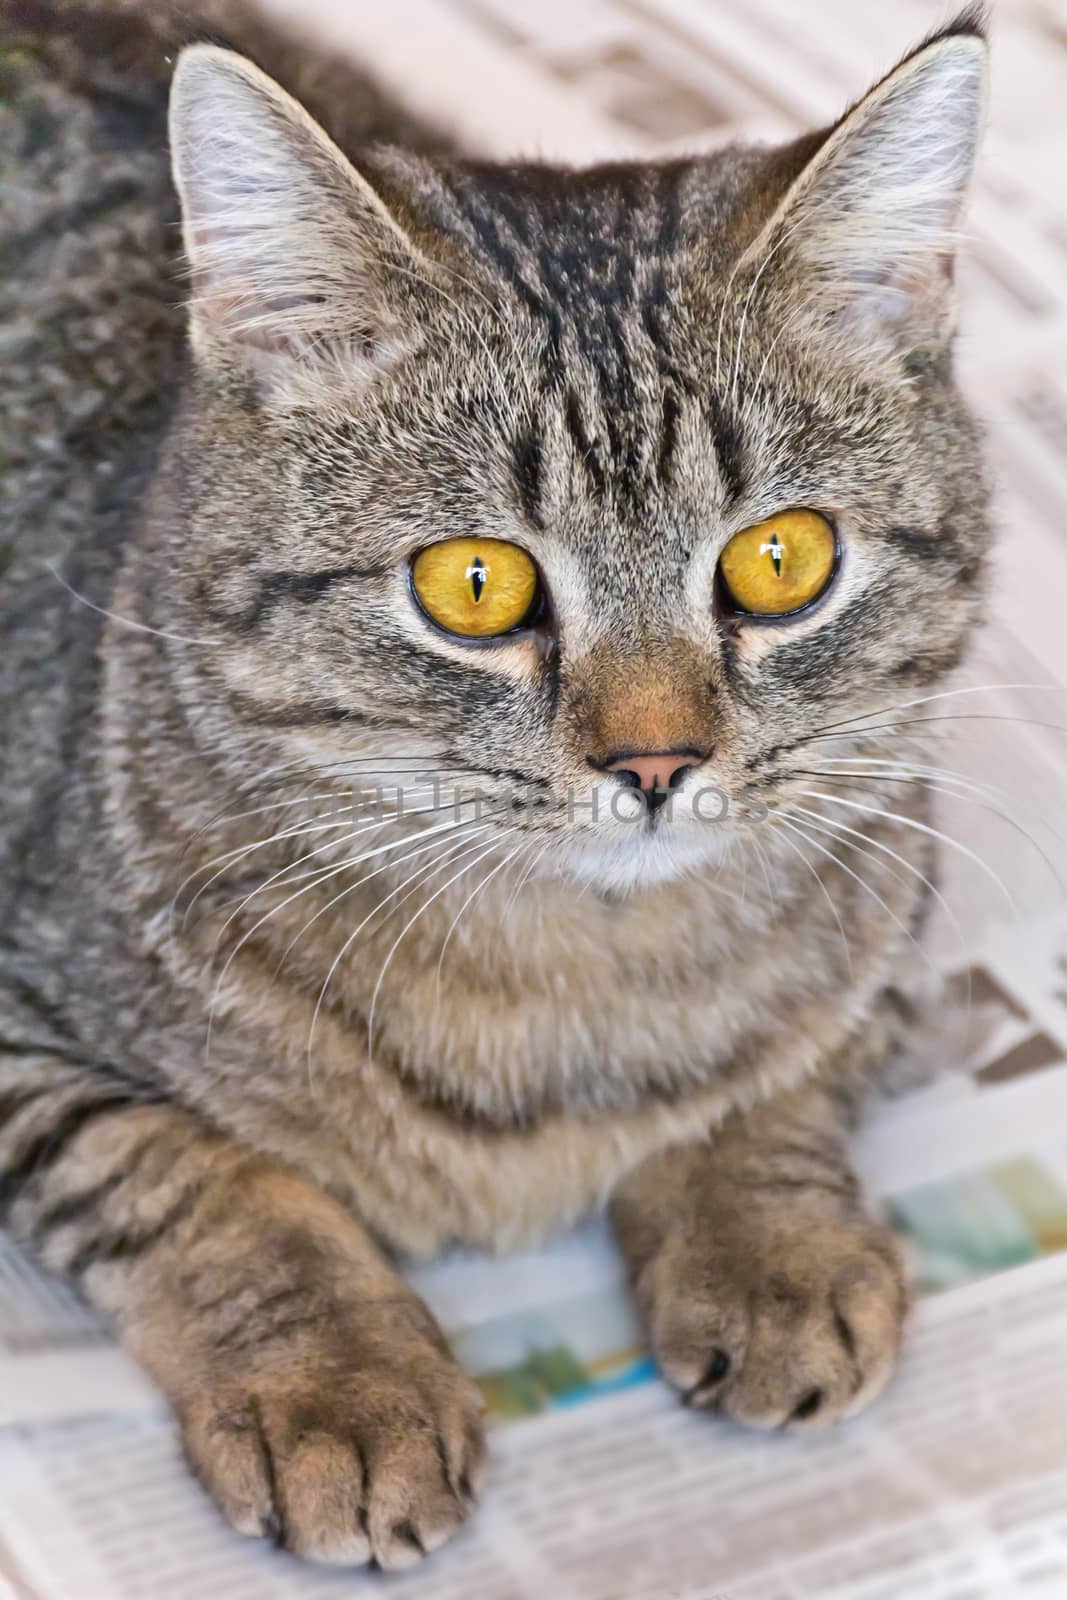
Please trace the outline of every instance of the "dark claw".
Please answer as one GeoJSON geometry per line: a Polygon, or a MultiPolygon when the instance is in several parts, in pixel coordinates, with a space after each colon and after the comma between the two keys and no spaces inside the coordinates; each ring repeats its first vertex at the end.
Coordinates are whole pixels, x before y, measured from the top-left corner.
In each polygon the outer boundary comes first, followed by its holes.
{"type": "Polygon", "coordinates": [[[708,1391],[721,1384],[731,1369],[732,1364],[730,1356],[722,1349],[714,1349],[709,1364],[701,1378],[689,1389],[682,1394],[682,1403],[687,1406],[702,1403],[708,1396],[708,1391]]]}
{"type": "Polygon", "coordinates": [[[417,1551],[422,1555],[426,1554],[425,1548],[414,1524],[409,1521],[404,1521],[394,1526],[392,1530],[393,1537],[398,1541],[407,1545],[417,1551]]]}
{"type": "Polygon", "coordinates": [[[817,1413],[821,1406],[824,1398],[822,1389],[816,1388],[809,1391],[801,1400],[795,1408],[789,1420],[794,1421],[801,1421],[809,1419],[817,1413]]]}
{"type": "Polygon", "coordinates": [[[703,1386],[720,1383],[729,1373],[731,1366],[731,1359],[727,1352],[715,1348],[701,1384],[703,1386]]]}
{"type": "Polygon", "coordinates": [[[852,1328],[839,1309],[835,1305],[834,1310],[834,1319],[835,1329],[842,1344],[850,1358],[854,1361],[856,1357],[856,1341],[852,1328]]]}
{"type": "Polygon", "coordinates": [[[286,1541],[284,1528],[281,1517],[273,1510],[264,1519],[261,1536],[278,1548],[284,1549],[286,1541]]]}

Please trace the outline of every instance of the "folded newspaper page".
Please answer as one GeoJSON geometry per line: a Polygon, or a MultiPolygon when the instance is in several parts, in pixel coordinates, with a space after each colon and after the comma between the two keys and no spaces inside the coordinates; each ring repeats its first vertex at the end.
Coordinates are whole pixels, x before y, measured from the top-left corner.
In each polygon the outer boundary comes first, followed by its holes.
{"type": "MultiPolygon", "coordinates": [[[[0,1242],[0,1600],[309,1600],[388,1593],[400,1600],[1056,1600],[1067,1598],[1067,848],[1060,819],[1067,787],[1067,640],[1067,191],[1062,180],[1067,74],[1067,4],[1062,0],[1003,0],[995,16],[993,122],[965,271],[961,373],[988,431],[1005,529],[992,618],[957,696],[926,706],[934,761],[957,774],[940,799],[945,848],[944,908],[930,948],[972,1042],[948,1053],[946,1077],[877,1111],[862,1135],[862,1165],[910,1254],[918,1300],[902,1369],[885,1397],[864,1417],[818,1436],[754,1436],[679,1407],[648,1362],[607,1232],[595,1226],[538,1252],[506,1260],[454,1259],[412,1273],[483,1392],[491,1427],[491,1469],[482,1511],[458,1539],[409,1577],[314,1569],[227,1531],[180,1461],[175,1430],[154,1388],[80,1303],[0,1242]]],[[[931,0],[858,7],[853,0],[505,0],[268,0],[376,68],[383,79],[482,151],[582,159],[704,148],[732,137],[780,138],[828,118],[944,14],[931,0]]]]}

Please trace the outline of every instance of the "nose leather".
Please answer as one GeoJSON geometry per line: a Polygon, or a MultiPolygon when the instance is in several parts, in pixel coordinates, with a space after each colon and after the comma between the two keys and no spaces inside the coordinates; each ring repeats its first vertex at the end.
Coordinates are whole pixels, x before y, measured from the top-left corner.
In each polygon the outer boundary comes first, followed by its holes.
{"type": "Polygon", "coordinates": [[[669,789],[679,774],[694,764],[695,752],[657,752],[649,754],[625,754],[607,764],[607,770],[615,772],[629,772],[635,774],[636,786],[648,794],[669,789]]]}

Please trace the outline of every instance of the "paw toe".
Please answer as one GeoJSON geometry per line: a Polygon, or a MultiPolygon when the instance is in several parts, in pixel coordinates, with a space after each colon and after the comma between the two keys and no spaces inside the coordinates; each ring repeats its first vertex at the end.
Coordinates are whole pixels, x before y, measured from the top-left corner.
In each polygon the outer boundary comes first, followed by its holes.
{"type": "Polygon", "coordinates": [[[902,1273],[891,1241],[876,1228],[868,1234],[844,1230],[803,1250],[793,1241],[788,1254],[770,1253],[765,1260],[738,1262],[720,1259],[681,1275],[675,1261],[657,1282],[650,1320],[654,1349],[665,1377],[680,1391],[685,1405],[718,1411],[740,1424],[758,1428],[816,1429],[863,1409],[885,1386],[896,1362],[906,1304],[902,1273]]]}
{"type": "Polygon", "coordinates": [[[351,1392],[306,1394],[276,1381],[265,1400],[248,1394],[226,1403],[205,1398],[182,1416],[186,1449],[194,1469],[228,1521],[241,1532],[270,1538],[294,1554],[317,1563],[358,1567],[374,1562],[388,1571],[406,1570],[447,1540],[470,1515],[485,1452],[476,1409],[461,1373],[446,1372],[438,1388],[416,1381],[406,1388],[390,1374],[353,1384],[351,1392]]]}
{"type": "Polygon", "coordinates": [[[295,1447],[274,1453],[275,1493],[281,1525],[279,1539],[289,1551],[306,1559],[329,1565],[360,1566],[369,1563],[372,1553],[362,1509],[366,1488],[363,1466],[355,1445],[321,1434],[299,1442],[295,1447]]]}
{"type": "Polygon", "coordinates": [[[367,1510],[367,1526],[374,1557],[385,1571],[399,1571],[415,1565],[424,1556],[443,1544],[467,1518],[470,1507],[449,1485],[444,1476],[439,1452],[432,1440],[400,1441],[374,1464],[367,1510]]]}

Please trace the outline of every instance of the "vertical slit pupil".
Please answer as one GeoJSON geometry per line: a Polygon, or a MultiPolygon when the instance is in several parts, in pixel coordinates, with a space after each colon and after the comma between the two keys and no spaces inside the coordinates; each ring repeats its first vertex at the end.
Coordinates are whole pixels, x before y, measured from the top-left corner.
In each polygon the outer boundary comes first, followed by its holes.
{"type": "Polygon", "coordinates": [[[777,538],[772,537],[770,541],[761,543],[760,550],[761,555],[768,552],[771,556],[772,562],[776,576],[780,578],[782,574],[782,563],[785,551],[784,547],[777,538]]]}
{"type": "Polygon", "coordinates": [[[468,568],[467,575],[470,579],[472,588],[473,598],[476,603],[480,600],[487,581],[487,574],[488,570],[480,557],[476,556],[468,568]]]}

